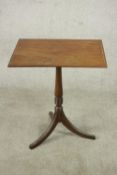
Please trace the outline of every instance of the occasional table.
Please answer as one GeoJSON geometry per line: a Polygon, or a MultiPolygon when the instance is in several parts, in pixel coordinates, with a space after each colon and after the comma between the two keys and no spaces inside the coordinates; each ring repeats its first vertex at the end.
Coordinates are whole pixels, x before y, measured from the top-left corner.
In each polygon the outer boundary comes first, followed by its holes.
{"type": "Polygon", "coordinates": [[[55,108],[54,112],[49,112],[49,114],[51,118],[51,122],[49,126],[45,132],[35,141],[29,146],[31,150],[32,149],[40,145],[52,132],[60,121],[61,123],[72,132],[82,137],[90,139],[94,139],[97,138],[93,135],[90,135],[82,132],[78,129],[69,121],[64,112],[62,107],[63,99],[62,75],[62,67],[82,67],[86,68],[89,67],[106,68],[107,66],[106,60],[104,52],[103,45],[101,40],[86,40],[60,39],[20,39],[17,44],[9,63],[8,67],[55,67],[56,69],[55,84],[55,108]]]}

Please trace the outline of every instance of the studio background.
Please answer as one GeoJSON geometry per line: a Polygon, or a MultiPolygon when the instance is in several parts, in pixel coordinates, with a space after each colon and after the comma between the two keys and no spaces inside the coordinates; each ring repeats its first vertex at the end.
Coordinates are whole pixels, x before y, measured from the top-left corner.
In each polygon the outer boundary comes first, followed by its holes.
{"type": "Polygon", "coordinates": [[[13,175],[30,175],[34,174],[47,175],[53,174],[58,175],[63,174],[72,175],[100,175],[98,174],[116,175],[117,169],[117,161],[116,157],[117,153],[117,105],[117,48],[117,2],[105,0],[87,0],[83,1],[79,0],[19,0],[0,0],[0,144],[0,173],[6,175],[12,174],[13,175]],[[54,88],[55,68],[8,68],[7,66],[16,44],[19,38],[47,38],[92,39],[102,39],[108,66],[108,69],[100,68],[63,68],[64,102],[64,109],[69,119],[83,131],[97,135],[97,141],[92,141],[78,137],[72,134],[60,125],[56,128],[54,132],[43,145],[32,151],[28,150],[28,145],[44,130],[50,121],[48,116],[48,112],[54,109],[54,88]]]}

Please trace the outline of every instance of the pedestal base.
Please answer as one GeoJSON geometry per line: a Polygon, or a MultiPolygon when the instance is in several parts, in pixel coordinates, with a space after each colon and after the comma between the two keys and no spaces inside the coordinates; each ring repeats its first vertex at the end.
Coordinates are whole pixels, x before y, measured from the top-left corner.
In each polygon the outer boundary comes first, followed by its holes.
{"type": "Polygon", "coordinates": [[[93,140],[97,138],[93,135],[86,134],[80,131],[68,120],[63,111],[64,110],[57,109],[59,110],[55,111],[55,113],[51,112],[49,112],[49,115],[52,121],[51,122],[49,126],[45,132],[35,141],[31,144],[29,146],[30,149],[33,149],[41,144],[52,132],[60,121],[67,129],[68,129],[72,132],[80,136],[81,137],[89,139],[93,139],[93,140]]]}
{"type": "Polygon", "coordinates": [[[95,139],[95,136],[93,135],[86,134],[79,131],[67,118],[64,113],[62,105],[63,101],[63,97],[61,96],[63,96],[62,81],[62,72],[61,67],[56,67],[56,71],[55,92],[55,102],[56,106],[55,107],[55,111],[54,113],[50,112],[49,113],[50,116],[52,121],[51,122],[49,126],[45,132],[35,141],[31,144],[30,144],[29,148],[32,149],[40,145],[52,132],[60,121],[67,129],[68,129],[72,132],[82,137],[90,139],[95,139]]]}

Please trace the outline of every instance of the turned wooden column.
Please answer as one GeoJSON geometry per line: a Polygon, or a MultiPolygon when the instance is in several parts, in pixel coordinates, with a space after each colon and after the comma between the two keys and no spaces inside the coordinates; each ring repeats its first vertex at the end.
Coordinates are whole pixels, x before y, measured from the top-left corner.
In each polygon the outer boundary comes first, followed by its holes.
{"type": "Polygon", "coordinates": [[[58,117],[58,121],[61,122],[61,119],[63,115],[63,109],[62,105],[63,101],[63,94],[62,79],[62,68],[60,67],[56,67],[55,83],[55,113],[58,117]]]}
{"type": "Polygon", "coordinates": [[[62,99],[63,94],[62,79],[62,68],[60,67],[56,67],[55,83],[55,101],[56,107],[63,107],[61,106],[63,102],[63,97],[62,99]]]}
{"type": "Polygon", "coordinates": [[[56,75],[55,80],[55,97],[62,97],[63,96],[63,92],[62,81],[62,71],[61,67],[56,67],[56,73],[55,77],[56,75]]]}

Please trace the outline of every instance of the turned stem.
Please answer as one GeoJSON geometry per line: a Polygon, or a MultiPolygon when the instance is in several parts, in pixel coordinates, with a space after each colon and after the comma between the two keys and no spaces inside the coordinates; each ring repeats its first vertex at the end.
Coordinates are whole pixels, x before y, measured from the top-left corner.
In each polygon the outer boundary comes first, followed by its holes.
{"type": "Polygon", "coordinates": [[[55,84],[55,97],[62,97],[63,95],[62,81],[62,71],[61,67],[56,67],[56,71],[55,84]]]}
{"type": "Polygon", "coordinates": [[[56,71],[55,82],[55,101],[56,107],[60,107],[58,108],[62,107],[63,99],[62,97],[63,95],[62,79],[62,71],[61,67],[56,67],[56,71]]]}

